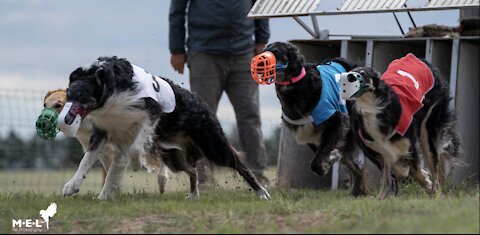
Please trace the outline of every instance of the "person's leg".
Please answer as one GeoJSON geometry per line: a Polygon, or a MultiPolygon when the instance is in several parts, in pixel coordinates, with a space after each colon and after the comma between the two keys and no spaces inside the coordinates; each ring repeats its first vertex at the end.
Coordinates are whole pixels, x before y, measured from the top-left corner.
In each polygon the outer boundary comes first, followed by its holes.
{"type": "Polygon", "coordinates": [[[236,116],[240,140],[243,149],[247,154],[246,164],[253,172],[261,184],[268,186],[269,180],[264,176],[263,172],[266,167],[266,153],[261,126],[261,121],[259,105],[259,91],[258,84],[251,78],[250,71],[250,63],[253,53],[248,53],[243,55],[233,56],[229,59],[230,65],[226,86],[226,92],[234,108],[236,116]]]}
{"type": "MultiPolygon", "coordinates": [[[[219,101],[223,93],[225,80],[225,70],[224,68],[226,64],[224,59],[220,56],[210,54],[201,52],[191,51],[187,56],[187,60],[190,76],[190,91],[203,101],[206,102],[210,110],[215,114],[217,110],[219,101]]],[[[197,170],[199,183],[201,186],[210,184],[212,187],[215,183],[213,177],[213,167],[206,159],[202,159],[197,164],[197,170]]]]}

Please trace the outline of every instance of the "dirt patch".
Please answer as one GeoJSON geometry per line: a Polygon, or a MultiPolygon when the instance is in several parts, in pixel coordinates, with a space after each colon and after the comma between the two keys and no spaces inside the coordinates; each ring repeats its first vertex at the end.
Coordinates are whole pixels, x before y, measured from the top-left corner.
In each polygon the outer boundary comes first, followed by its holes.
{"type": "Polygon", "coordinates": [[[172,218],[167,218],[169,217],[159,214],[152,214],[144,216],[130,219],[125,219],[120,221],[117,225],[112,227],[112,233],[117,233],[121,234],[130,233],[149,233],[154,232],[169,233],[173,233],[177,229],[173,224],[169,223],[172,222],[172,218]]]}
{"type": "MultiPolygon", "coordinates": [[[[327,216],[318,212],[308,213],[279,215],[275,214],[260,214],[248,216],[232,213],[234,215],[218,212],[203,214],[175,215],[155,214],[151,214],[130,219],[123,219],[111,226],[111,230],[104,232],[111,233],[127,234],[138,233],[197,233],[201,231],[205,232],[218,230],[220,227],[224,232],[225,226],[237,229],[233,231],[242,231],[248,233],[278,232],[283,233],[301,233],[313,227],[317,227],[327,223],[328,219],[327,216]]],[[[72,233],[83,233],[89,231],[90,226],[94,226],[91,222],[81,221],[76,221],[71,232],[72,233]]]]}

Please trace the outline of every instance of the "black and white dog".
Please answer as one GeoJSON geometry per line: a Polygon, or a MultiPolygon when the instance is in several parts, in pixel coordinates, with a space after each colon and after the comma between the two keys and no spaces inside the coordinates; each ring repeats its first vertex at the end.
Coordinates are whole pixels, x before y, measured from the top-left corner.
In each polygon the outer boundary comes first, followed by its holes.
{"type": "MultiPolygon", "coordinates": [[[[53,109],[57,113],[61,113],[64,107],[67,102],[67,89],[55,89],[47,92],[44,99],[44,108],[49,108],[53,109]]],[[[92,124],[88,116],[82,120],[78,128],[77,132],[75,136],[81,145],[85,153],[90,145],[89,143],[91,135],[93,128],[92,124]]],[[[111,163],[112,157],[119,154],[114,146],[105,146],[99,159],[103,167],[104,178],[105,178],[110,167],[111,163]]],[[[157,177],[157,181],[159,186],[159,190],[162,195],[165,191],[166,184],[168,180],[168,169],[163,163],[159,168],[157,177]]],[[[140,160],[139,152],[135,152],[136,154],[129,157],[130,162],[130,166],[133,171],[138,171],[142,166],[140,160]]]]}
{"type": "Polygon", "coordinates": [[[88,149],[74,177],[65,185],[63,193],[66,197],[77,192],[89,169],[99,157],[106,146],[115,147],[120,154],[114,157],[108,172],[105,183],[99,198],[104,199],[112,197],[118,193],[125,168],[132,153],[140,153],[144,167],[149,170],[158,170],[164,163],[173,171],[184,171],[190,176],[190,198],[199,198],[196,163],[202,156],[218,165],[231,167],[240,173],[261,199],[269,199],[270,195],[257,181],[253,174],[240,160],[240,154],[229,144],[215,115],[208,110],[207,106],[189,92],[169,80],[152,75],[140,67],[130,64],[127,60],[114,57],[101,57],[88,67],[80,67],[71,73],[67,96],[69,103],[60,114],[59,121],[64,133],[70,133],[69,125],[73,126],[87,115],[93,124],[93,131],[88,149]]]}
{"type": "Polygon", "coordinates": [[[341,58],[330,60],[323,64],[310,64],[304,62],[304,57],[292,43],[275,42],[266,46],[263,53],[252,60],[252,76],[263,79],[272,74],[276,74],[276,78],[272,79],[270,83],[274,81],[277,95],[280,101],[283,113],[282,118],[286,127],[294,132],[297,143],[306,144],[315,152],[315,156],[311,163],[311,170],[318,175],[322,176],[327,174],[332,164],[339,159],[353,172],[353,181],[352,196],[366,195],[363,167],[359,166],[354,159],[358,152],[358,147],[351,131],[345,101],[340,99],[338,80],[341,72],[349,71],[356,66],[341,58]],[[272,68],[271,72],[268,67],[272,68]]]}
{"type": "Polygon", "coordinates": [[[419,59],[412,54],[408,54],[404,57],[396,60],[391,63],[383,75],[367,67],[359,67],[352,70],[352,72],[343,74],[341,79],[342,97],[355,100],[353,109],[350,117],[354,120],[354,128],[357,132],[364,152],[367,156],[374,156],[381,157],[382,178],[378,198],[382,199],[389,195],[397,193],[397,184],[391,176],[392,172],[397,177],[405,177],[411,174],[430,194],[435,192],[438,184],[443,185],[447,160],[457,161],[461,152],[460,139],[458,134],[455,130],[455,115],[448,107],[451,98],[448,91],[447,83],[440,76],[439,72],[427,62],[419,59]],[[419,154],[423,155],[428,171],[421,168],[419,154]]]}

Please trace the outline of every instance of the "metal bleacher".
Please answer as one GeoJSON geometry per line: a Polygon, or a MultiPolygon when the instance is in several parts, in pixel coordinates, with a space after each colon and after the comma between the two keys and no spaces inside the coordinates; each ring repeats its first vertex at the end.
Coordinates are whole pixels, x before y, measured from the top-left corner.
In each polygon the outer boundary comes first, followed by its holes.
{"type": "Polygon", "coordinates": [[[318,27],[318,22],[316,16],[329,15],[356,14],[397,12],[430,11],[460,9],[464,8],[479,7],[480,0],[431,0],[420,6],[416,6],[419,0],[345,0],[336,10],[330,11],[319,10],[320,0],[257,0],[247,17],[255,18],[292,17],[306,30],[315,38],[323,38],[327,37],[321,33],[318,27]],[[312,20],[313,30],[304,22],[299,18],[301,16],[310,16],[312,20]],[[407,7],[411,5],[416,7],[407,7]]]}

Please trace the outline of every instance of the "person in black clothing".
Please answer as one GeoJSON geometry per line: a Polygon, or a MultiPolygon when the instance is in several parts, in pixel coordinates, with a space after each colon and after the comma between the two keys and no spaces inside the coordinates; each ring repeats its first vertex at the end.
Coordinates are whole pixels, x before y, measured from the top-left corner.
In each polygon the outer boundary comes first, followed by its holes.
{"type": "MultiPolygon", "coordinates": [[[[254,54],[259,54],[268,41],[270,35],[268,19],[254,20],[246,17],[254,2],[253,0],[171,0],[169,19],[169,47],[171,54],[171,66],[182,75],[186,62],[190,71],[190,83],[191,91],[208,104],[209,108],[216,113],[219,101],[225,90],[235,111],[242,149],[247,155],[246,163],[264,186],[268,186],[269,180],[264,175],[266,164],[266,153],[262,135],[259,104],[259,92],[258,85],[250,76],[250,62],[254,54]]],[[[204,169],[205,163],[199,165],[199,177],[200,185],[208,182],[212,183],[213,179],[204,169]]]]}

